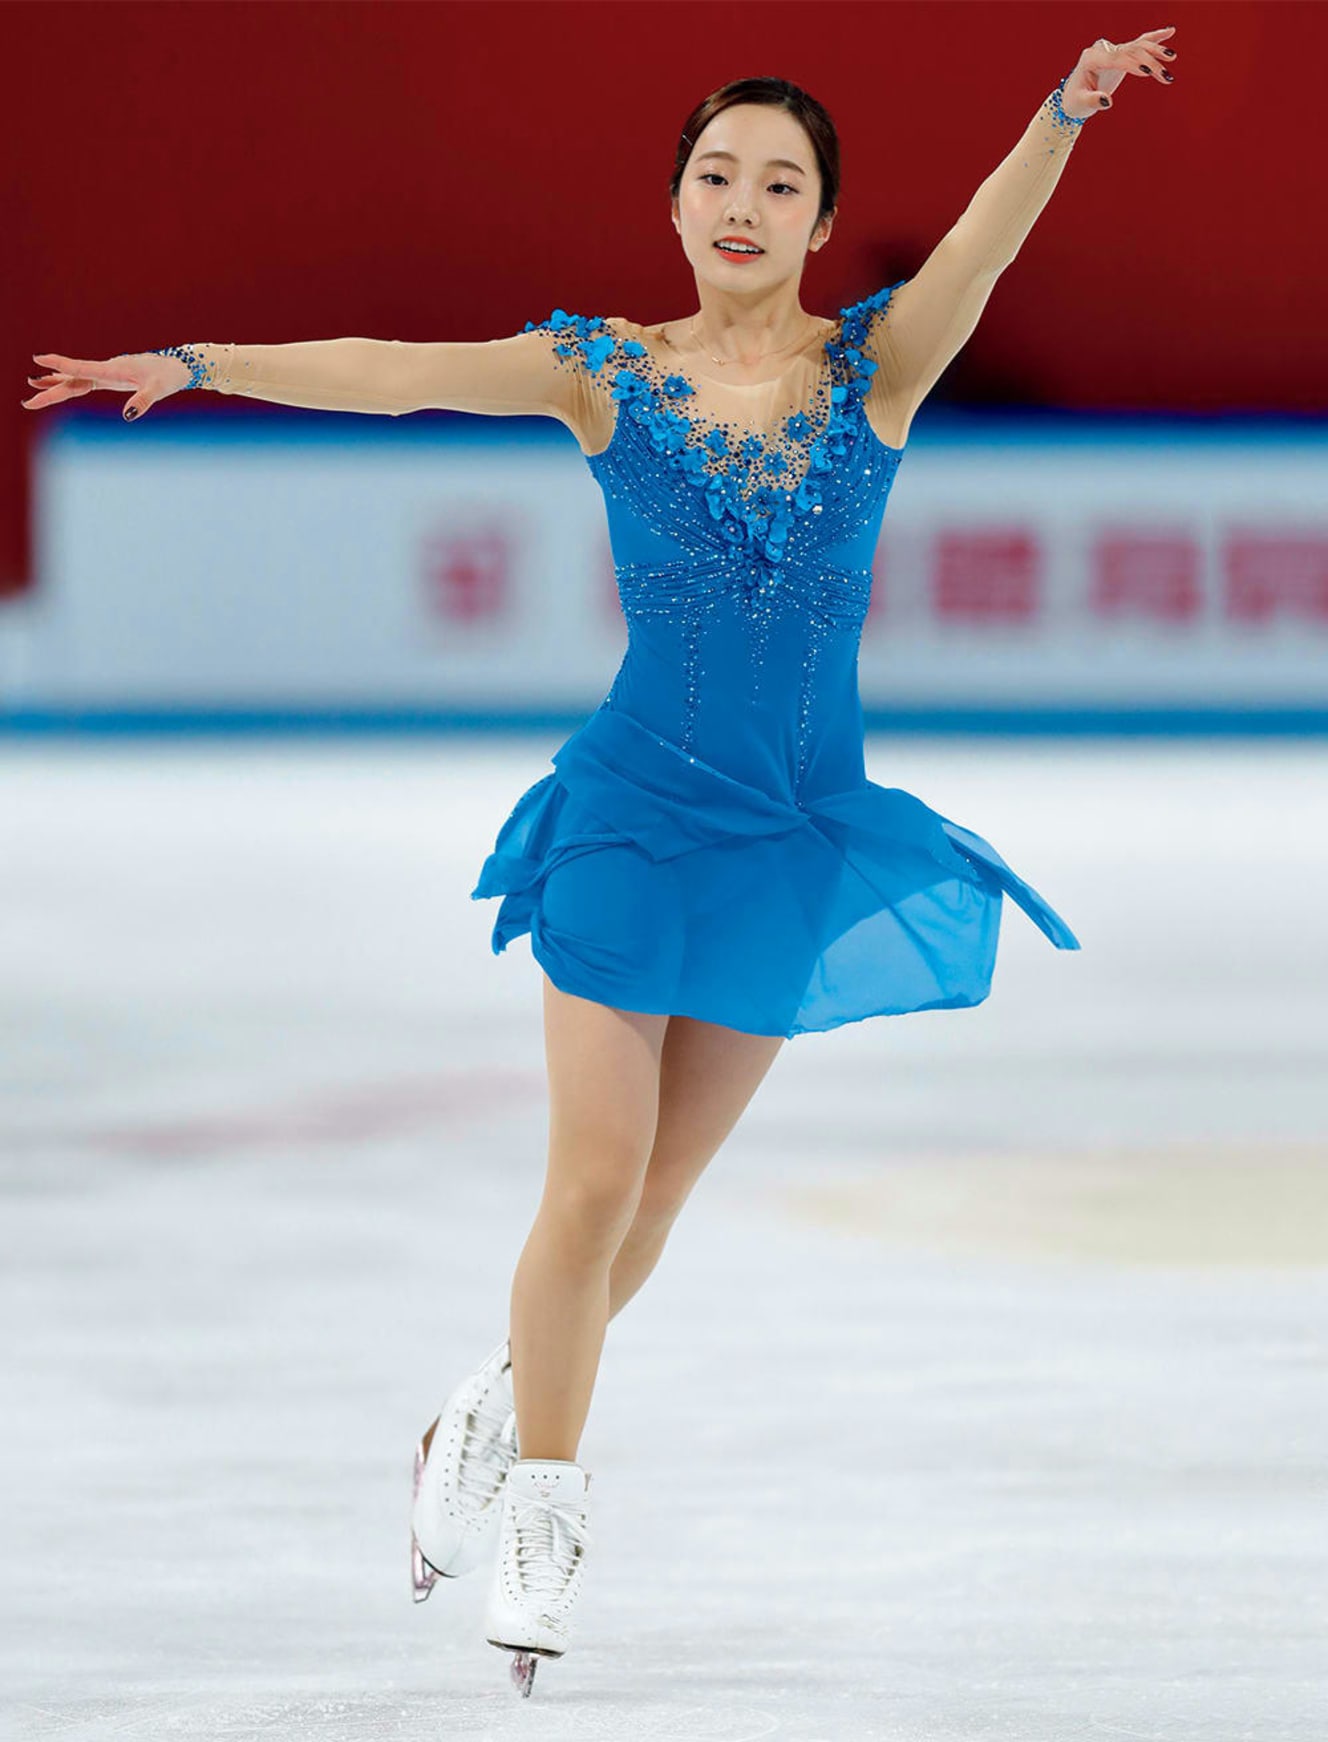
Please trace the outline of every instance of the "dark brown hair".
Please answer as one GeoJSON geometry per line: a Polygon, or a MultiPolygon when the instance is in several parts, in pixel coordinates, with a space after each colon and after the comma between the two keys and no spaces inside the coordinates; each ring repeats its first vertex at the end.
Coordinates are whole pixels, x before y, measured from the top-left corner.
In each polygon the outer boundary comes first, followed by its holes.
{"type": "Polygon", "coordinates": [[[678,197],[682,176],[700,133],[711,120],[726,109],[737,104],[760,104],[781,108],[794,117],[808,134],[816,157],[822,186],[817,222],[835,209],[839,197],[840,175],[839,141],[833,121],[823,106],[801,88],[784,79],[759,76],[732,81],[715,90],[694,109],[684,125],[678,145],[670,188],[671,197],[678,197]]]}

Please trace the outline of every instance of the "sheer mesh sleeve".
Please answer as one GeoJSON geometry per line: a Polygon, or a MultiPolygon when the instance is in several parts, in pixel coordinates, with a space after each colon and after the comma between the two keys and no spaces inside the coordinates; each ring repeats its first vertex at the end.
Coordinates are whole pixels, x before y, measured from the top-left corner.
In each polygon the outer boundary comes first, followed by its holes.
{"type": "Polygon", "coordinates": [[[890,429],[901,444],[919,405],[973,332],[999,275],[1010,265],[1055,188],[1081,126],[1062,117],[1054,93],[1041,105],[1016,146],[979,187],[966,209],[914,276],[854,306],[859,318],[859,347],[877,366],[866,402],[876,427],[890,429]]]}
{"type": "Polygon", "coordinates": [[[434,408],[494,415],[545,414],[559,419],[576,434],[583,447],[594,445],[612,411],[608,373],[602,366],[614,345],[606,323],[556,312],[545,323],[528,323],[523,333],[488,341],[419,343],[352,337],[269,345],[199,344],[169,348],[194,367],[193,385],[290,406],[393,415],[434,408]]]}

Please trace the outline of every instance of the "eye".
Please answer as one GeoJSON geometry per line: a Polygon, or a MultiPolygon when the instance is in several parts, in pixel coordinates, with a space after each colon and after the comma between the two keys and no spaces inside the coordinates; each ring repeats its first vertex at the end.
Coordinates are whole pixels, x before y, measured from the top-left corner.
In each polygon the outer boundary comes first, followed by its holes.
{"type": "MultiPolygon", "coordinates": [[[[703,182],[712,180],[723,183],[724,177],[718,172],[702,172],[697,178],[703,182]]],[[[772,189],[781,188],[790,194],[796,194],[799,190],[790,184],[780,182],[771,185],[772,189]]]]}

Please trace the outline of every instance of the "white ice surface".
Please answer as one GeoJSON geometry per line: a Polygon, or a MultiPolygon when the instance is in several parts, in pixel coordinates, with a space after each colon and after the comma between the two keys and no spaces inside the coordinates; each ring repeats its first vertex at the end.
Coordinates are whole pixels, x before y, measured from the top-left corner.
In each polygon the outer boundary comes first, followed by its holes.
{"type": "Polygon", "coordinates": [[[523,940],[495,959],[487,942],[496,905],[467,899],[497,827],[564,733],[478,743],[9,744],[0,749],[0,1228],[4,1424],[0,1439],[0,1726],[6,1738],[375,1742],[442,1737],[697,1742],[1318,1741],[1328,1729],[1328,1488],[1328,750],[1321,746],[870,742],[868,771],[984,834],[1079,932],[1082,953],[1059,953],[1007,902],[994,995],[978,1009],[879,1019],[788,1042],[748,1112],[695,1191],[650,1282],[611,1326],[580,1460],[592,1471],[595,1541],[574,1647],[521,1702],[482,1632],[483,1572],[410,1603],[406,1533],[411,1451],[443,1396],[504,1334],[510,1278],[540,1195],[546,1131],[539,973],[523,940]]]}

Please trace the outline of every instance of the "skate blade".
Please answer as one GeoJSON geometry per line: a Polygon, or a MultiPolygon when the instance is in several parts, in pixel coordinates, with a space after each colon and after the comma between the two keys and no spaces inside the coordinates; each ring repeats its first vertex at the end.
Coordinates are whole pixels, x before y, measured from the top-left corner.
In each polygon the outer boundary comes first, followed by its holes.
{"type": "Polygon", "coordinates": [[[440,1572],[424,1559],[413,1531],[411,1535],[411,1570],[413,1599],[417,1604],[427,1599],[436,1583],[451,1576],[440,1572]]]}
{"type": "Polygon", "coordinates": [[[528,1699],[531,1694],[538,1662],[537,1658],[525,1653],[516,1653],[513,1658],[510,1671],[511,1678],[521,1697],[528,1699]]]}
{"type": "MultiPolygon", "coordinates": [[[[424,1558],[413,1528],[411,1532],[411,1575],[413,1600],[417,1604],[426,1600],[438,1580],[456,1576],[435,1568],[424,1558]]],[[[417,1444],[414,1461],[412,1501],[418,1497],[424,1468],[426,1454],[422,1440],[417,1444]]]]}
{"type": "Polygon", "coordinates": [[[508,1645],[490,1638],[489,1643],[513,1653],[509,1677],[523,1698],[529,1698],[532,1691],[536,1671],[540,1658],[558,1659],[563,1653],[540,1648],[521,1648],[508,1645]]]}

